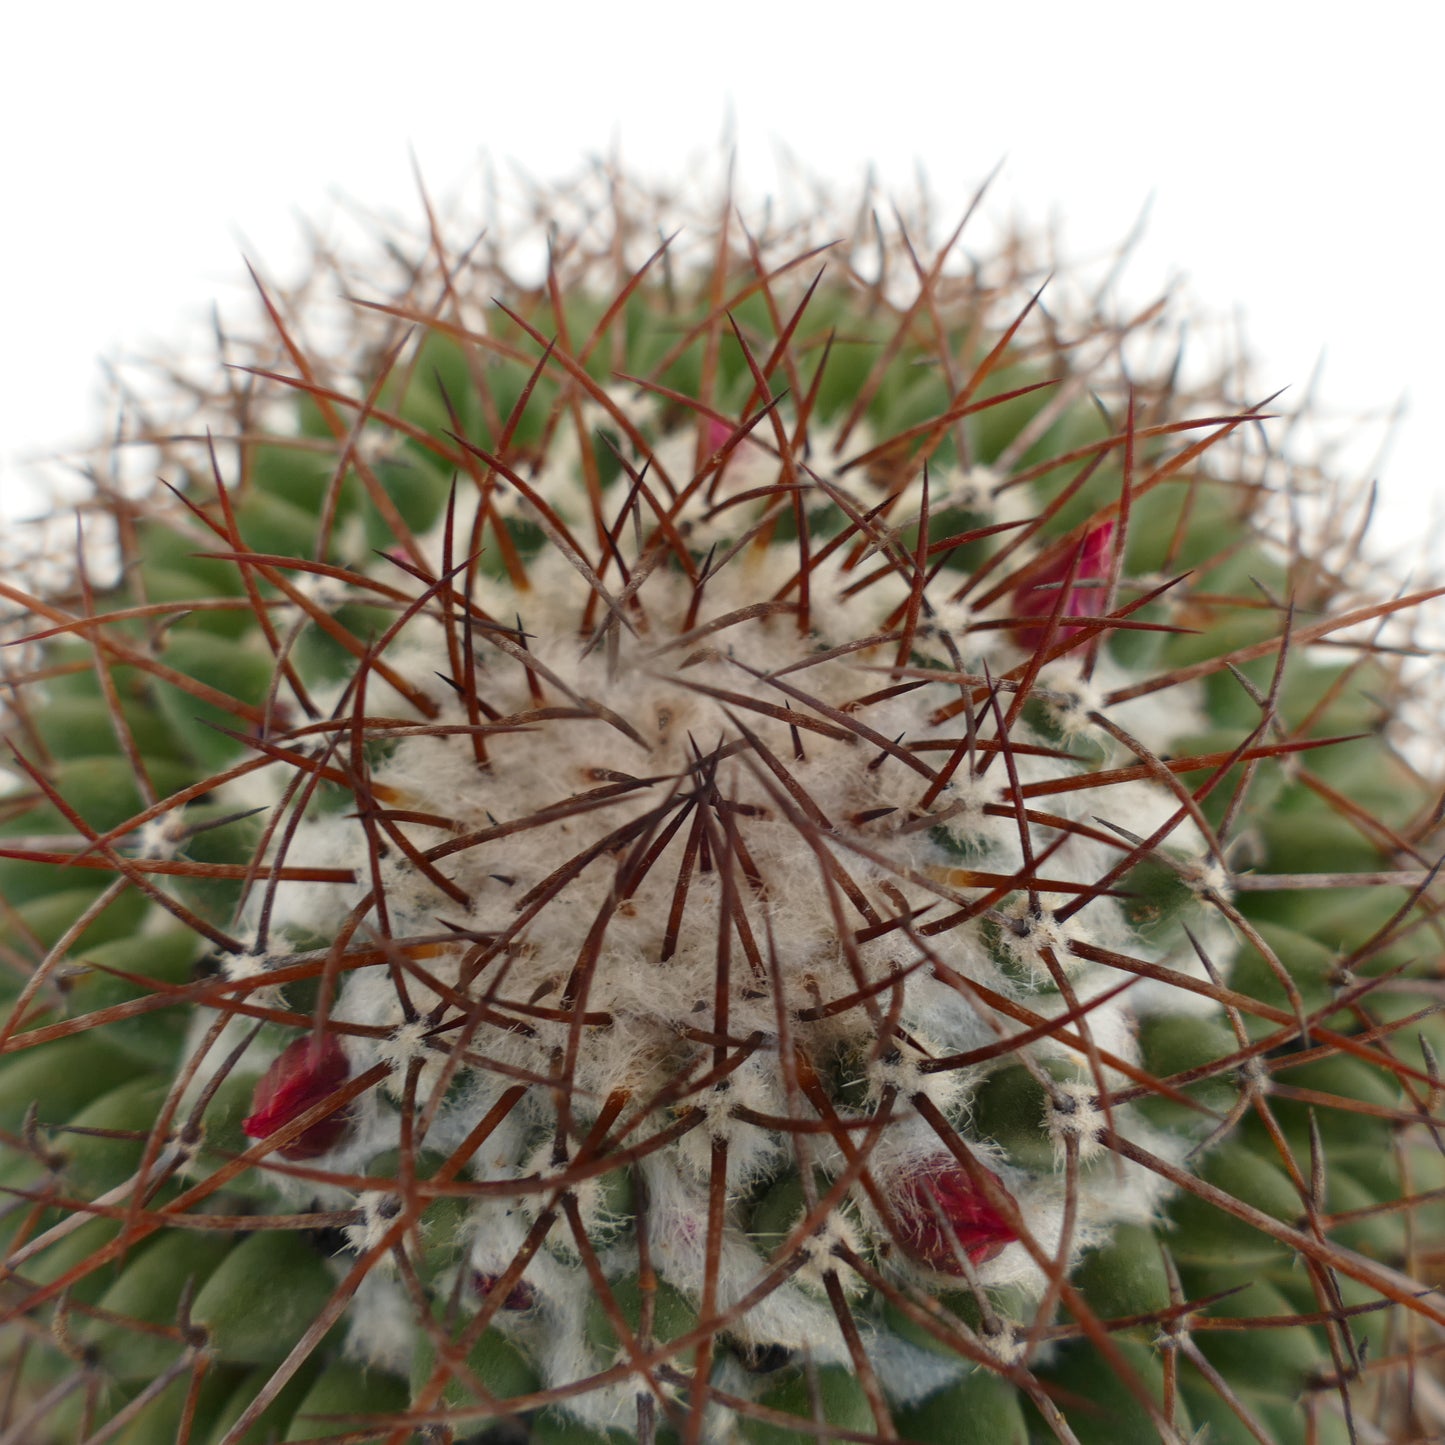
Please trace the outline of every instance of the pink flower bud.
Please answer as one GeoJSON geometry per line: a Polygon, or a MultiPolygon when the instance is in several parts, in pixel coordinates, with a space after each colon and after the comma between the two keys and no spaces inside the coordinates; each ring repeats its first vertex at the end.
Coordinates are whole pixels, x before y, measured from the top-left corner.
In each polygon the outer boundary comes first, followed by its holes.
{"type": "Polygon", "coordinates": [[[940,1156],[921,1165],[899,1183],[889,1199],[900,1225],[898,1243],[912,1259],[936,1271],[961,1276],[960,1250],[975,1267],[992,1259],[1020,1236],[983,1187],[986,1179],[996,1200],[1014,1202],[996,1174],[975,1162],[972,1174],[951,1156],[940,1156]]]}
{"type": "MultiPolygon", "coordinates": [[[[1061,615],[1065,617],[1099,616],[1103,611],[1108,589],[1101,585],[1080,587],[1079,583],[1103,583],[1110,573],[1113,521],[1108,521],[1090,530],[1083,539],[1074,585],[1069,590],[1061,615]]],[[[1021,617],[1048,618],[1059,605],[1060,588],[1067,579],[1073,562],[1073,553],[1066,553],[1015,590],[1012,605],[1014,613],[1021,617]]],[[[1013,629],[1016,640],[1027,649],[1043,644],[1047,629],[1043,622],[1030,622],[1013,629]]],[[[1076,626],[1060,625],[1052,635],[1051,645],[1071,638],[1083,630],[1076,626]]]]}
{"type": "Polygon", "coordinates": [[[726,422],[712,417],[707,417],[703,425],[705,446],[711,452],[716,452],[724,446],[732,435],[734,428],[726,422]]]}
{"type": "MultiPolygon", "coordinates": [[[[244,1132],[251,1138],[264,1139],[334,1093],[350,1076],[351,1064],[337,1037],[327,1034],[318,1039],[309,1035],[293,1042],[274,1060],[258,1083],[252,1101],[253,1112],[243,1122],[244,1132]]],[[[349,1131],[354,1119],[349,1105],[321,1119],[276,1151],[284,1160],[312,1159],[333,1149],[349,1131]]]]}

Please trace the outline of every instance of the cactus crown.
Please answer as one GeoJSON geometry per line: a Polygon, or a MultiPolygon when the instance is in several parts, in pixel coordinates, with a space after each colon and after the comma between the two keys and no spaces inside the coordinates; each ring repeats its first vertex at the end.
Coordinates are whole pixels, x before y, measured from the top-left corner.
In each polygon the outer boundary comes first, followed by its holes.
{"type": "Polygon", "coordinates": [[[500,242],[444,235],[340,282],[352,302],[336,328],[308,296],[262,291],[267,340],[225,345],[244,366],[180,391],[196,413],[138,427],[170,487],[135,497],[100,482],[86,511],[114,524],[118,580],[0,594],[21,609],[5,659],[14,787],[0,802],[0,946],[11,1004],[0,1048],[12,1433],[39,1440],[499,1439],[508,1419],[537,1441],[1040,1440],[1311,1440],[1428,1430],[1432,1397],[1418,1386],[1445,1314],[1426,1273],[1441,1179],[1430,888],[1436,793],[1396,747],[1411,597],[1384,599],[1353,581],[1355,529],[1337,512],[1300,541],[1301,478],[1251,437],[1265,414],[1221,377],[1185,388],[1162,307],[1122,323],[1097,306],[1056,319],[1022,243],[965,270],[957,243],[875,223],[828,247],[810,226],[745,228],[724,203],[693,243],[657,239],[658,203],[602,174],[537,209],[552,225],[541,283],[519,281],[500,242]]]}

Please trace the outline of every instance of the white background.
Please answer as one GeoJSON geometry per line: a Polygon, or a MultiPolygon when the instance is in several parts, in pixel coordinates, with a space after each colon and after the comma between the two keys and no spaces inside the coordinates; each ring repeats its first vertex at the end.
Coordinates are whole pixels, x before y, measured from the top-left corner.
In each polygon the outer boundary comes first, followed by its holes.
{"type": "Polygon", "coordinates": [[[1409,409],[1382,467],[1374,468],[1375,426],[1349,462],[1383,481],[1385,539],[1401,547],[1418,539],[1445,479],[1439,435],[1445,386],[1445,308],[1441,299],[1441,39],[1433,5],[1384,3],[1347,7],[1285,4],[870,4],[559,4],[247,0],[220,6],[133,2],[27,7],[3,29],[0,258],[5,280],[0,356],[0,520],[41,507],[23,458],[93,435],[100,419],[99,360],[149,350],[220,301],[243,306],[242,251],[283,276],[302,254],[298,217],[324,211],[336,195],[414,216],[413,150],[430,186],[443,194],[477,177],[481,154],[555,178],[615,144],[635,170],[666,177],[712,153],[730,126],[745,187],[763,189],[782,145],[823,176],[851,182],[868,162],[900,190],[923,168],[945,214],[959,209],[983,175],[1004,161],[989,204],[995,216],[1061,221],[1071,250],[1094,252],[1120,239],[1153,197],[1147,233],[1130,276],[1140,299],[1182,274],[1190,296],[1217,315],[1241,311],[1262,390],[1302,386],[1324,351],[1323,402],[1382,416],[1408,391],[1409,409]]]}

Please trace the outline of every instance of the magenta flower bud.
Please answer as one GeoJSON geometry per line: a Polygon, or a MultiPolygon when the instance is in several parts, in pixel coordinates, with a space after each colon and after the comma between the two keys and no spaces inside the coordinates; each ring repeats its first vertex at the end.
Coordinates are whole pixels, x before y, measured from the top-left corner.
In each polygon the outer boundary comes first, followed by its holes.
{"type": "MultiPolygon", "coordinates": [[[[1109,575],[1111,542],[1114,525],[1111,520],[1091,529],[1083,539],[1074,586],[1070,587],[1061,615],[1065,617],[1099,616],[1103,611],[1108,589],[1101,585],[1077,585],[1083,583],[1103,583],[1109,575]]],[[[1066,553],[1018,587],[1013,596],[1013,610],[1019,617],[1048,618],[1058,606],[1060,587],[1067,580],[1073,561],[1073,553],[1066,553]]],[[[1032,649],[1043,643],[1047,629],[1044,622],[1031,622],[1015,627],[1014,634],[1020,645],[1032,649]]],[[[1083,629],[1065,624],[1058,627],[1052,637],[1053,644],[1075,636],[1083,629]]]]}
{"type": "Polygon", "coordinates": [[[724,421],[711,417],[707,417],[703,425],[705,444],[710,452],[716,452],[724,446],[732,435],[734,428],[724,421]]]}
{"type": "MultiPolygon", "coordinates": [[[[258,1083],[252,1101],[253,1112],[243,1121],[243,1130],[250,1138],[265,1139],[335,1092],[350,1077],[351,1064],[337,1037],[329,1034],[317,1038],[309,1035],[295,1041],[277,1056],[258,1083]]],[[[298,1160],[314,1158],[333,1149],[348,1134],[353,1122],[353,1111],[348,1105],[323,1118],[276,1151],[283,1159],[298,1160]]]]}
{"type": "Polygon", "coordinates": [[[940,1156],[925,1163],[901,1180],[890,1201],[901,1227],[897,1239],[904,1251],[917,1262],[945,1274],[963,1275],[959,1251],[975,1266],[988,1262],[1020,1236],[994,1200],[1014,1202],[997,1175],[976,1162],[968,1171],[951,1156],[940,1156]]]}

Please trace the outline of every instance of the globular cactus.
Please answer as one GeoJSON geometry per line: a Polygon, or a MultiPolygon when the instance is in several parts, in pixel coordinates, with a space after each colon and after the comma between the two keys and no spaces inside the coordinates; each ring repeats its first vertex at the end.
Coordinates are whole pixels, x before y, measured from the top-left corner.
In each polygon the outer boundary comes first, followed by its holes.
{"type": "Polygon", "coordinates": [[[95,479],[69,580],[35,588],[2,578],[8,790],[0,798],[0,1100],[6,1442],[504,1441],[1316,1442],[1425,1439],[1441,1427],[1440,933],[1435,920],[1439,744],[1402,748],[1417,604],[1359,565],[1355,519],[1270,446],[1270,407],[1230,383],[1182,384],[1167,307],[1129,319],[1052,296],[1023,242],[984,262],[872,214],[839,244],[816,224],[744,226],[726,203],[699,224],[612,175],[537,207],[546,271],[519,280],[511,237],[390,239],[372,269],[320,270],[294,297],[263,289],[260,335],[225,340],[226,369],[173,383],[174,416],[139,414],[95,479]],[[135,442],[165,484],[136,491],[111,466],[135,442]]]}

